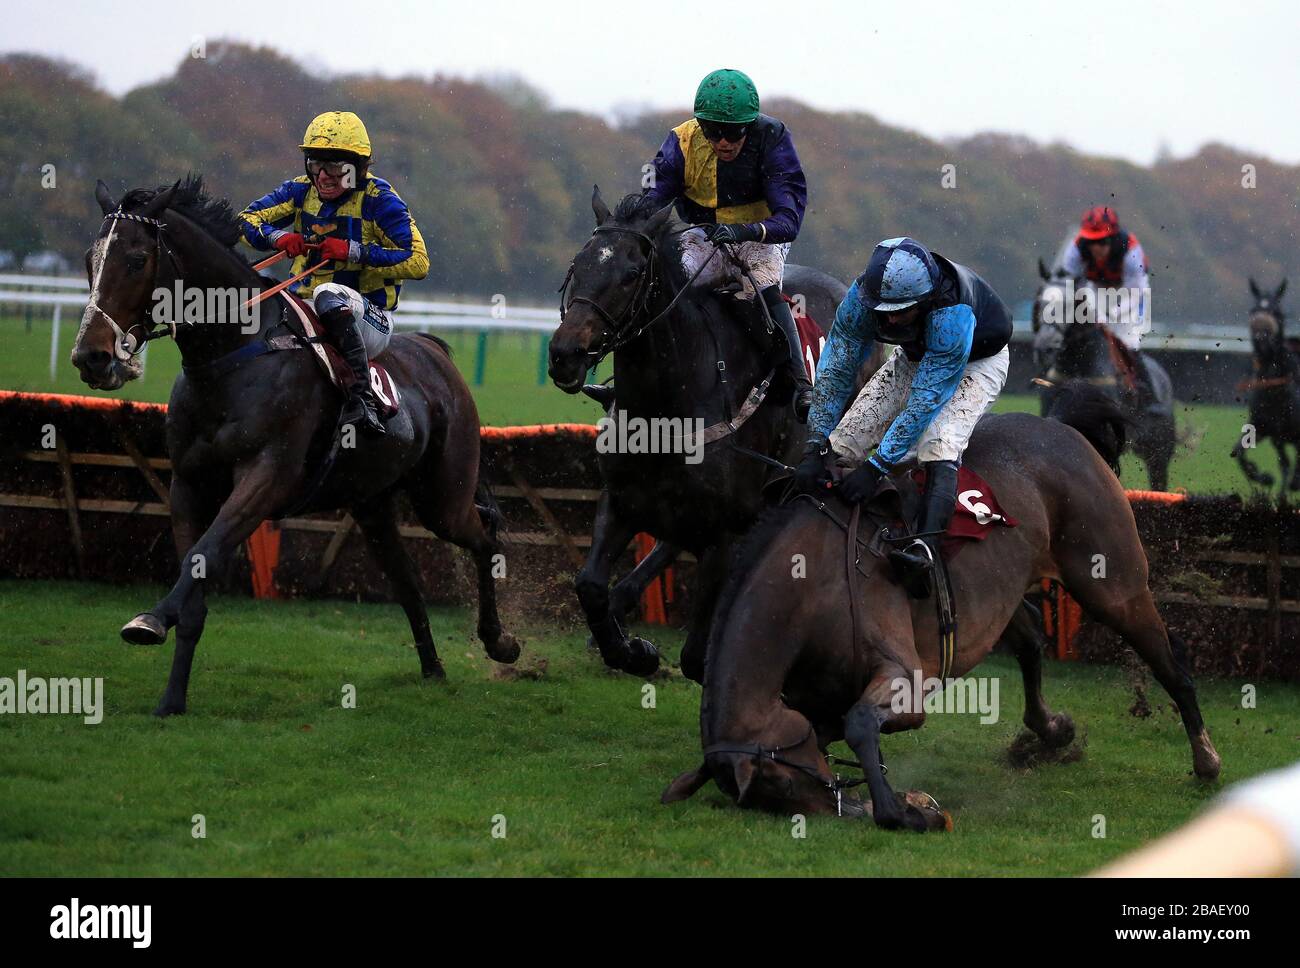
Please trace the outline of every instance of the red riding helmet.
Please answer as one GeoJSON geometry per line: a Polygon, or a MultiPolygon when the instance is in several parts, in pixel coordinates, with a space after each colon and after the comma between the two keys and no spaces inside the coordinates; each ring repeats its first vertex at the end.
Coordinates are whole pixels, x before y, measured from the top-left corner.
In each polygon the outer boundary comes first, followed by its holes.
{"type": "Polygon", "coordinates": [[[1106,206],[1094,206],[1085,212],[1082,218],[1079,234],[1081,238],[1089,240],[1102,240],[1119,233],[1120,229],[1118,218],[1114,210],[1106,206]]]}

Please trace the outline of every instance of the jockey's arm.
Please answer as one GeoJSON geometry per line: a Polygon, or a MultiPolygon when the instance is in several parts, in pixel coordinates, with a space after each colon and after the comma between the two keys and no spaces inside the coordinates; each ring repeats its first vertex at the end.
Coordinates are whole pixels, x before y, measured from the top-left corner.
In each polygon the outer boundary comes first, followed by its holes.
{"type": "Polygon", "coordinates": [[[1130,309],[1131,325],[1149,329],[1151,308],[1150,303],[1150,283],[1147,267],[1147,261],[1140,244],[1133,244],[1126,253],[1123,265],[1123,286],[1131,292],[1135,291],[1140,293],[1137,303],[1130,309]]]}
{"type": "Polygon", "coordinates": [[[398,279],[423,279],[427,274],[430,264],[424,241],[404,201],[394,192],[385,190],[378,196],[372,217],[379,234],[378,241],[367,244],[352,242],[351,260],[365,266],[383,268],[388,277],[398,279]]]}
{"type": "Polygon", "coordinates": [[[671,130],[652,162],[653,181],[644,195],[661,208],[680,197],[684,191],[684,180],[685,162],[676,132],[671,130]]]}
{"type": "Polygon", "coordinates": [[[1067,249],[1062,260],[1062,269],[1073,278],[1082,279],[1085,272],[1085,266],[1077,245],[1071,245],[1067,249]]]}
{"type": "Polygon", "coordinates": [[[808,441],[819,445],[825,442],[842,417],[848,405],[858,371],[871,351],[875,338],[874,321],[862,298],[856,281],[837,309],[833,323],[817,367],[812,406],[808,418],[808,441]]]}
{"type": "Polygon", "coordinates": [[[272,192],[250,203],[238,216],[244,241],[257,250],[271,250],[275,238],[293,224],[300,200],[308,187],[306,178],[288,180],[272,192]]]}
{"type": "Polygon", "coordinates": [[[971,307],[959,303],[932,312],[927,325],[926,352],[918,366],[906,406],[891,424],[872,460],[883,470],[888,470],[902,461],[918,441],[937,413],[952,398],[968,362],[976,323],[971,307]]]}
{"type": "Polygon", "coordinates": [[[783,128],[781,137],[768,152],[764,160],[766,202],[772,214],[758,224],[764,233],[760,241],[769,244],[793,242],[798,234],[807,204],[807,182],[788,130],[783,128]]]}

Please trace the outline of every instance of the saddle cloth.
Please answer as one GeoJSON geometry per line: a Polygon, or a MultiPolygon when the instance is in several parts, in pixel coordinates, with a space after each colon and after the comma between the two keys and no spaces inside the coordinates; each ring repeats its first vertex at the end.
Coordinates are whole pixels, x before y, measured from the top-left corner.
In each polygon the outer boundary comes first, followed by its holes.
{"type": "Polygon", "coordinates": [[[783,293],[783,298],[791,307],[803,350],[803,358],[810,380],[815,379],[815,373],[826,338],[824,332],[811,316],[797,313],[795,300],[783,293]]]}
{"type": "MultiPolygon", "coordinates": [[[[958,470],[957,499],[954,513],[941,545],[941,550],[946,560],[950,560],[970,542],[983,540],[997,527],[1016,527],[1019,523],[1003,511],[991,487],[971,469],[963,464],[958,470]]],[[[910,477],[919,489],[924,485],[926,473],[922,468],[911,470],[910,477]]]]}
{"type": "MultiPolygon", "coordinates": [[[[287,325],[314,351],[313,355],[321,371],[334,387],[346,396],[354,377],[353,372],[337,349],[324,338],[312,305],[285,290],[282,294],[293,312],[286,313],[287,325]]],[[[401,403],[400,391],[389,373],[381,364],[371,361],[369,365],[369,382],[379,407],[379,417],[386,422],[399,412],[401,403]]]]}

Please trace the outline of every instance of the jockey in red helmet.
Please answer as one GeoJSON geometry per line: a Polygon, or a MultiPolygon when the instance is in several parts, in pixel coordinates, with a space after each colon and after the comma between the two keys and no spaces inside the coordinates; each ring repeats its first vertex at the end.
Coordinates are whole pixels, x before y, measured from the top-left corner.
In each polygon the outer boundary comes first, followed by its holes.
{"type": "Polygon", "coordinates": [[[1142,297],[1133,302],[1122,318],[1106,320],[1115,336],[1132,351],[1139,351],[1142,334],[1150,327],[1150,308],[1146,296],[1150,289],[1147,258],[1135,235],[1121,228],[1116,211],[1108,206],[1094,206],[1084,213],[1074,245],[1067,250],[1062,267],[1073,277],[1083,279],[1094,288],[1121,288],[1142,293],[1142,297]]]}

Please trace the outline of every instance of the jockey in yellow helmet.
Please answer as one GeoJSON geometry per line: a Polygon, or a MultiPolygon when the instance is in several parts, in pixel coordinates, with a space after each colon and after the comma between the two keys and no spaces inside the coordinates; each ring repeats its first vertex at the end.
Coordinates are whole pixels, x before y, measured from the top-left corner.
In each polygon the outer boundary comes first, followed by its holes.
{"type": "Polygon", "coordinates": [[[387,182],[368,172],[373,153],[370,138],[360,118],[352,112],[332,111],[317,116],[307,128],[302,143],[305,174],[284,182],[277,189],[253,202],[240,214],[245,240],[257,250],[281,249],[294,257],[293,275],[306,269],[313,259],[330,260],[313,274],[289,288],[299,296],[311,300],[327,335],[335,342],[355,376],[341,420],[374,434],[384,434],[370,387],[368,360],[384,350],[392,331],[391,312],[397,307],[403,279],[423,279],[430,265],[423,239],[406,205],[387,182]],[[309,250],[308,245],[319,245],[319,255],[309,250]]]}

